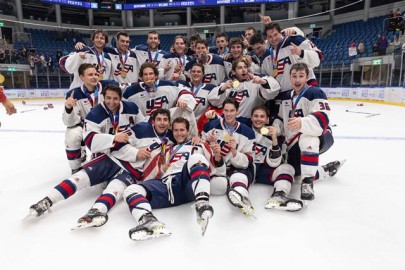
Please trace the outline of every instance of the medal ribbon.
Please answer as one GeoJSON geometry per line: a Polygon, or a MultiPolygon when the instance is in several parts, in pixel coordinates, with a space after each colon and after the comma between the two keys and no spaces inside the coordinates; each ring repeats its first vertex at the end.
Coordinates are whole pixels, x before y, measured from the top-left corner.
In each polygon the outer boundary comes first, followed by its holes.
{"type": "Polygon", "coordinates": [[[95,107],[98,103],[98,91],[99,93],[98,84],[94,89],[94,101],[91,95],[93,93],[90,93],[88,89],[87,89],[85,85],[83,85],[83,90],[88,100],[92,106],[93,107],[95,107]]]}
{"type": "Polygon", "coordinates": [[[114,134],[116,134],[118,133],[119,125],[119,107],[117,111],[118,112],[112,113],[106,106],[108,113],[108,114],[112,124],[114,130],[114,134]]]}
{"type": "Polygon", "coordinates": [[[119,57],[121,65],[121,72],[124,71],[126,72],[125,65],[126,62],[128,58],[129,54],[129,53],[128,51],[125,55],[123,54],[119,54],[119,57]]]}
{"type": "Polygon", "coordinates": [[[294,103],[294,95],[291,99],[292,107],[292,113],[291,117],[294,117],[295,112],[297,104],[298,104],[303,95],[309,87],[308,85],[305,85],[298,95],[294,103]]]}
{"type": "Polygon", "coordinates": [[[193,87],[192,85],[191,92],[192,92],[194,97],[195,97],[201,88],[202,86],[202,82],[200,82],[195,89],[193,84],[193,87]]]}
{"type": "Polygon", "coordinates": [[[152,53],[149,49],[148,51],[148,54],[149,62],[155,63],[157,62],[160,51],[161,50],[156,51],[153,60],[152,57],[152,53]]]}

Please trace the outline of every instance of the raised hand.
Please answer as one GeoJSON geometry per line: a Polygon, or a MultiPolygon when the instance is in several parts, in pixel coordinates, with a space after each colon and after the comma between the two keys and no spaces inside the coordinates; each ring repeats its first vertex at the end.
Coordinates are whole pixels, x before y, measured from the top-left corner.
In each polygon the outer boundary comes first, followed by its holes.
{"type": "Polygon", "coordinates": [[[71,95],[69,97],[66,101],[65,103],[65,107],[68,109],[70,109],[77,105],[77,99],[74,99],[74,91],[72,91],[71,95]]]}
{"type": "Polygon", "coordinates": [[[291,48],[291,53],[296,55],[300,56],[301,54],[302,49],[300,48],[295,44],[291,42],[290,44],[291,48]]]}

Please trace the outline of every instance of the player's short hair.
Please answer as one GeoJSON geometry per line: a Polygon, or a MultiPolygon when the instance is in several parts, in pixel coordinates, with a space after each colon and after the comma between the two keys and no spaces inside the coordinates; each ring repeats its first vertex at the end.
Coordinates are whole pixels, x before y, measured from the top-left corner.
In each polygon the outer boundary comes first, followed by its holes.
{"type": "Polygon", "coordinates": [[[251,115],[252,117],[255,111],[260,110],[264,112],[265,112],[266,116],[269,117],[270,115],[269,111],[266,106],[262,105],[258,105],[254,107],[251,112],[251,115]]]}
{"type": "Polygon", "coordinates": [[[80,65],[78,69],[78,74],[83,76],[85,71],[90,68],[92,68],[96,69],[96,68],[93,64],[89,63],[84,63],[80,65]]]}
{"type": "Polygon", "coordinates": [[[168,117],[169,122],[171,121],[170,112],[168,109],[158,108],[160,109],[157,109],[152,113],[151,118],[153,120],[155,120],[158,114],[164,115],[168,117]]]}
{"type": "Polygon", "coordinates": [[[199,63],[194,63],[191,68],[191,69],[195,66],[197,66],[201,68],[204,75],[205,73],[205,69],[203,64],[199,63]]]}
{"type": "Polygon", "coordinates": [[[255,34],[250,38],[249,43],[252,46],[259,43],[260,44],[264,44],[265,42],[265,41],[262,34],[261,33],[257,33],[255,34]]]}
{"type": "Polygon", "coordinates": [[[129,37],[129,36],[128,32],[122,31],[121,31],[117,33],[116,37],[117,41],[119,40],[120,36],[129,37]]]}
{"type": "Polygon", "coordinates": [[[94,40],[96,35],[100,33],[101,35],[102,33],[102,37],[103,35],[105,39],[105,43],[108,43],[108,35],[106,31],[102,29],[96,29],[93,33],[91,39],[93,42],[94,40]]]}
{"type": "Polygon", "coordinates": [[[237,110],[239,109],[239,101],[238,103],[235,99],[231,98],[226,98],[223,103],[222,106],[222,108],[224,108],[226,104],[230,104],[234,105],[237,110]]]}
{"type": "Polygon", "coordinates": [[[202,44],[206,47],[208,48],[208,42],[204,39],[197,39],[195,42],[195,46],[199,45],[197,44],[202,44]]]}
{"type": "Polygon", "coordinates": [[[245,63],[247,67],[249,66],[248,62],[246,58],[242,56],[241,58],[240,56],[240,58],[233,61],[232,64],[232,71],[235,71],[238,64],[239,63],[241,62],[245,63]]]}
{"type": "Polygon", "coordinates": [[[146,62],[142,64],[139,71],[139,78],[142,78],[143,77],[143,73],[146,68],[150,68],[153,69],[154,74],[157,76],[159,76],[159,72],[155,65],[152,63],[150,63],[146,62]]]}
{"type": "Polygon", "coordinates": [[[228,38],[226,34],[227,33],[222,32],[220,33],[218,33],[215,38],[216,41],[217,38],[224,37],[225,37],[225,38],[228,42],[228,38]]]}
{"type": "Polygon", "coordinates": [[[245,32],[251,30],[253,31],[253,34],[256,34],[256,29],[253,27],[247,27],[245,30],[245,32]]]}
{"type": "Polygon", "coordinates": [[[235,38],[231,38],[229,42],[229,47],[232,47],[234,45],[239,45],[237,44],[241,45],[242,49],[244,46],[243,41],[242,39],[238,37],[233,37],[235,38]]]}
{"type": "Polygon", "coordinates": [[[102,92],[103,96],[105,96],[107,91],[109,90],[110,91],[116,92],[119,96],[121,100],[122,96],[122,91],[120,87],[112,84],[107,85],[105,88],[104,88],[102,92]]]}
{"type": "Polygon", "coordinates": [[[153,34],[158,36],[158,40],[159,38],[159,33],[157,31],[153,30],[152,30],[147,33],[147,37],[149,37],[149,34],[153,34]]]}
{"type": "Polygon", "coordinates": [[[309,69],[307,65],[308,64],[302,63],[296,63],[292,65],[290,71],[290,76],[293,70],[299,71],[300,70],[304,70],[307,76],[308,74],[309,76],[309,69]]]}
{"type": "Polygon", "coordinates": [[[172,125],[172,129],[175,123],[184,123],[187,130],[190,130],[190,124],[188,120],[183,117],[177,117],[177,118],[173,120],[172,125]]]}
{"type": "Polygon", "coordinates": [[[276,29],[280,34],[281,32],[281,28],[279,24],[280,23],[275,22],[271,22],[271,23],[265,25],[264,32],[265,33],[267,34],[267,31],[269,30],[276,29]]]}

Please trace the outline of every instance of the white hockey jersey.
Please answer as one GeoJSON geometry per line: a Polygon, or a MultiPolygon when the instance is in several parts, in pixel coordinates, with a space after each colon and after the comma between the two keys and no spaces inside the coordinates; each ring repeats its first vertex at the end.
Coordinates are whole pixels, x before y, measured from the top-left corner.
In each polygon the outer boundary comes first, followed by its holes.
{"type": "MultiPolygon", "coordinates": [[[[219,57],[221,56],[211,54],[207,54],[207,60],[204,64],[205,75],[204,76],[203,82],[206,83],[215,84],[213,85],[218,85],[227,77],[226,75],[225,68],[223,62],[223,58],[219,57]]],[[[185,72],[186,74],[190,72],[193,65],[198,60],[194,59],[193,60],[187,63],[185,67],[185,72]]]]}
{"type": "Polygon", "coordinates": [[[121,101],[120,104],[119,110],[114,114],[106,108],[104,103],[99,104],[89,112],[85,120],[84,129],[84,141],[86,145],[92,153],[109,153],[111,148],[115,146],[114,138],[116,134],[124,131],[133,125],[143,121],[144,117],[135,104],[130,102],[121,101]]]}
{"type": "Polygon", "coordinates": [[[223,157],[225,164],[228,166],[232,165],[236,168],[246,169],[249,165],[253,164],[255,157],[255,151],[254,147],[255,141],[255,136],[254,132],[251,128],[240,122],[236,122],[236,127],[232,133],[232,137],[237,141],[237,153],[234,158],[228,143],[224,141],[224,136],[229,133],[224,124],[224,119],[217,119],[209,122],[204,128],[202,135],[202,139],[206,140],[207,136],[213,131],[218,143],[221,147],[221,154],[223,157]]]}
{"type": "Polygon", "coordinates": [[[160,108],[169,109],[175,107],[178,99],[181,99],[187,102],[187,110],[192,112],[196,105],[196,101],[190,91],[186,89],[179,88],[173,83],[169,81],[161,80],[155,81],[155,89],[151,89],[143,82],[138,83],[130,86],[126,89],[123,95],[123,99],[128,101],[133,102],[138,106],[140,111],[146,116],[150,116],[155,110],[160,108]]]}
{"type": "Polygon", "coordinates": [[[128,171],[134,170],[143,171],[142,181],[158,178],[160,171],[165,164],[162,164],[162,157],[164,161],[166,149],[174,142],[174,139],[171,131],[169,129],[165,134],[159,135],[157,134],[152,124],[148,122],[141,122],[131,127],[129,130],[125,131],[129,136],[127,144],[115,144],[110,153],[120,162],[121,166],[124,166],[128,171]],[[151,154],[151,158],[142,160],[136,160],[136,156],[139,150],[140,149],[145,149],[151,154]]]}
{"type": "Polygon", "coordinates": [[[278,116],[274,121],[273,125],[277,127],[280,133],[286,137],[287,147],[289,148],[297,142],[300,134],[305,134],[313,136],[321,136],[329,127],[329,123],[330,107],[325,93],[318,87],[311,87],[302,89],[299,96],[294,98],[294,91],[292,90],[284,92],[281,96],[281,103],[278,116]],[[294,117],[300,117],[302,121],[302,126],[300,131],[294,132],[288,129],[287,125],[288,121],[292,116],[293,108],[294,103],[294,117]]]}
{"type": "Polygon", "coordinates": [[[163,61],[162,59],[163,65],[162,63],[163,69],[166,65],[166,64],[170,62],[170,70],[164,74],[163,79],[167,80],[171,80],[170,79],[174,72],[176,66],[180,64],[182,68],[182,71],[179,78],[184,81],[186,80],[186,77],[184,73],[185,66],[191,61],[192,61],[192,57],[188,55],[185,55],[181,57],[177,54],[176,53],[172,53],[164,56],[163,61]]]}
{"type": "Polygon", "coordinates": [[[208,96],[211,90],[215,88],[216,86],[212,84],[203,84],[196,86],[193,85],[192,82],[181,81],[177,81],[178,86],[180,89],[184,89],[184,88],[190,91],[193,95],[196,101],[196,105],[194,109],[194,113],[196,121],[200,120],[199,119],[210,105],[211,105],[208,100],[208,96]]]}
{"type": "Polygon", "coordinates": [[[130,85],[130,84],[138,81],[138,74],[139,70],[138,61],[134,52],[128,50],[125,55],[119,53],[116,48],[109,47],[105,46],[104,50],[109,56],[111,60],[112,64],[112,78],[121,84],[125,84],[130,85]]]}
{"type": "Polygon", "coordinates": [[[254,130],[255,134],[255,147],[254,145],[255,152],[255,156],[254,163],[257,164],[266,164],[273,168],[277,167],[281,164],[282,160],[282,158],[281,153],[276,155],[273,154],[273,152],[280,151],[280,149],[278,145],[274,146],[273,148],[271,136],[266,135],[262,135],[259,131],[254,130]]]}
{"type": "Polygon", "coordinates": [[[138,61],[138,65],[140,68],[142,64],[148,62],[146,63],[151,63],[155,65],[159,72],[159,79],[163,79],[165,78],[164,73],[164,66],[166,63],[164,60],[166,55],[170,54],[169,53],[163,50],[158,50],[154,52],[150,51],[147,45],[139,45],[134,48],[130,50],[135,53],[138,61]]]}
{"type": "Polygon", "coordinates": [[[282,92],[292,89],[292,86],[290,80],[290,70],[292,65],[296,63],[307,63],[309,70],[309,81],[316,81],[315,75],[312,68],[318,67],[323,56],[322,52],[309,40],[299,35],[295,35],[282,40],[275,51],[274,49],[272,53],[273,71],[274,76],[280,83],[282,92]],[[291,43],[292,43],[298,46],[303,50],[302,57],[294,54],[293,56],[291,53],[291,43]]]}
{"type": "Polygon", "coordinates": [[[69,91],[66,95],[67,100],[71,95],[73,91],[74,93],[73,98],[77,100],[76,107],[75,105],[69,113],[64,108],[62,116],[63,123],[68,127],[72,127],[82,123],[92,108],[98,104],[103,102],[103,96],[102,94],[103,84],[99,82],[94,92],[92,93],[89,92],[84,85],[80,87],[75,88],[69,91]]]}
{"type": "Polygon", "coordinates": [[[182,172],[184,166],[188,160],[191,155],[196,154],[201,154],[206,157],[210,164],[210,176],[218,174],[223,175],[226,173],[226,167],[224,163],[221,167],[216,167],[214,164],[214,157],[212,151],[210,147],[207,143],[202,143],[193,145],[190,140],[182,144],[173,144],[168,148],[166,150],[166,154],[165,158],[166,160],[166,164],[163,168],[163,173],[162,178],[165,178],[167,176],[177,174],[182,172]]]}
{"type": "Polygon", "coordinates": [[[210,92],[208,96],[208,100],[212,105],[217,107],[221,107],[224,100],[229,97],[234,99],[239,102],[238,120],[246,124],[250,118],[251,114],[251,110],[258,105],[263,105],[267,101],[275,98],[278,94],[280,90],[280,86],[278,82],[273,78],[268,76],[263,77],[268,83],[268,85],[262,86],[262,85],[253,83],[251,80],[247,81],[240,82],[239,86],[236,88],[227,89],[220,94],[219,93],[221,87],[224,83],[215,88],[210,92]]]}
{"type": "Polygon", "coordinates": [[[78,73],[78,69],[81,64],[86,63],[90,63],[95,67],[98,74],[101,80],[108,80],[112,79],[111,70],[112,72],[112,63],[110,57],[107,53],[98,54],[95,47],[89,47],[85,46],[82,50],[72,53],[59,59],[59,63],[60,67],[65,70],[71,74],[74,74],[74,77],[69,89],[73,89],[79,87],[83,84],[78,73]],[[82,59],[79,55],[80,52],[85,52],[85,59],[82,59]]]}

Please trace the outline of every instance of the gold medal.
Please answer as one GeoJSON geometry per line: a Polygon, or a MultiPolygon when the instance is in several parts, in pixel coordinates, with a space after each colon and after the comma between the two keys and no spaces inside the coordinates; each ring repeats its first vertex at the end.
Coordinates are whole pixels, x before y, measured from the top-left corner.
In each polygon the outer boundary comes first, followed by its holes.
{"type": "Polygon", "coordinates": [[[278,69],[273,69],[273,76],[274,78],[277,77],[278,73],[278,69]]]}
{"type": "Polygon", "coordinates": [[[235,89],[239,87],[240,84],[238,80],[234,80],[233,83],[233,88],[235,88],[235,89]]]}
{"type": "Polygon", "coordinates": [[[227,133],[224,135],[224,140],[226,143],[230,142],[230,141],[232,138],[231,134],[227,133]]]}
{"type": "Polygon", "coordinates": [[[98,76],[101,81],[103,78],[103,74],[101,73],[100,72],[98,76]]]}
{"type": "Polygon", "coordinates": [[[260,132],[262,135],[266,135],[270,132],[269,131],[266,127],[262,127],[260,130],[260,132]]]}
{"type": "Polygon", "coordinates": [[[125,79],[127,75],[127,72],[123,70],[121,72],[121,77],[125,79]]]}
{"type": "Polygon", "coordinates": [[[5,77],[1,74],[0,75],[0,84],[1,84],[5,81],[5,77]]]}

